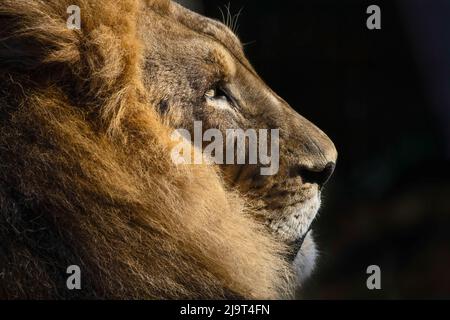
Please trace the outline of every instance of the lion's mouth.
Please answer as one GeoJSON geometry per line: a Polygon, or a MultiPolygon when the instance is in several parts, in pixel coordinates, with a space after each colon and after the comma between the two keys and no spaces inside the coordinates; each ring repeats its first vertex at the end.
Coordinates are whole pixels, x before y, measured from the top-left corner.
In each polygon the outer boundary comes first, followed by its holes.
{"type": "Polygon", "coordinates": [[[270,227],[276,235],[284,241],[288,243],[296,241],[306,234],[317,214],[321,204],[319,192],[307,199],[294,205],[285,206],[283,209],[274,210],[272,214],[273,219],[270,222],[270,227]]]}

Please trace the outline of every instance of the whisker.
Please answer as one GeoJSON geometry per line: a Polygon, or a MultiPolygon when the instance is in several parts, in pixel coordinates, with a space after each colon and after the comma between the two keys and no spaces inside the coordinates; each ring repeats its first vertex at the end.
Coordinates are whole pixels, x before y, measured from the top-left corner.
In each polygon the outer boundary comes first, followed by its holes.
{"type": "Polygon", "coordinates": [[[227,27],[229,27],[230,15],[230,1],[226,6],[225,4],[226,14],[226,21],[224,22],[227,27]]]}
{"type": "Polygon", "coordinates": [[[239,26],[238,22],[244,8],[243,6],[234,17],[234,20],[232,30],[234,33],[238,33],[237,32],[239,28],[239,26]]]}
{"type": "Polygon", "coordinates": [[[225,16],[223,11],[221,7],[219,6],[218,8],[220,11],[222,18],[222,23],[225,23],[225,16]]]}

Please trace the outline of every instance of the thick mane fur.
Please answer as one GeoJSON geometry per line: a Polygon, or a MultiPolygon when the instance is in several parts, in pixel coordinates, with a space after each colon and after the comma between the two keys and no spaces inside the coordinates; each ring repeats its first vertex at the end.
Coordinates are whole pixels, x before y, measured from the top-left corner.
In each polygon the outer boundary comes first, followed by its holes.
{"type": "Polygon", "coordinates": [[[168,1],[106,0],[0,0],[0,210],[0,298],[279,298],[289,282],[289,269],[282,258],[283,248],[254,220],[238,195],[226,190],[220,177],[214,168],[206,166],[174,166],[170,159],[170,129],[162,124],[153,106],[148,105],[141,74],[141,44],[136,31],[139,10],[157,10],[164,14],[170,5],[168,1]],[[82,290],[68,290],[66,286],[66,268],[71,265],[79,265],[82,273],[82,290]],[[82,12],[82,30],[70,30],[66,28],[67,6],[77,4],[82,12]]]}

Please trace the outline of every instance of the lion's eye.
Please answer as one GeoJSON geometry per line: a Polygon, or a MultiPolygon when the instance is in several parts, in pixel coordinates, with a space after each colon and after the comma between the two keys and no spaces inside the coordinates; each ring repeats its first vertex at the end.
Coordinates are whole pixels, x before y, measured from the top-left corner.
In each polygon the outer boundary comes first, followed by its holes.
{"type": "Polygon", "coordinates": [[[219,83],[204,93],[204,97],[208,106],[215,108],[217,110],[226,110],[235,112],[238,108],[238,103],[227,88],[227,84],[221,84],[219,83]]]}
{"type": "Polygon", "coordinates": [[[207,92],[206,90],[205,96],[207,99],[214,100],[219,100],[225,102],[231,102],[231,100],[228,95],[224,90],[219,87],[211,89],[210,88],[207,92]]]}

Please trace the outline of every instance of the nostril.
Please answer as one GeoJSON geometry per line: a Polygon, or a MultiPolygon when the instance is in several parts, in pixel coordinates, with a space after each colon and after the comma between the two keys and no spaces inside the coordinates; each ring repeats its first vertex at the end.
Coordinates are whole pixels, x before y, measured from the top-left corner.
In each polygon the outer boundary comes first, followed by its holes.
{"type": "Polygon", "coordinates": [[[335,169],[335,162],[329,162],[325,167],[321,168],[310,168],[303,166],[297,167],[297,173],[302,179],[304,183],[316,183],[321,187],[326,184],[332,175],[335,169]]]}

